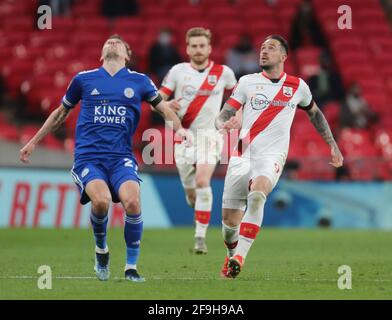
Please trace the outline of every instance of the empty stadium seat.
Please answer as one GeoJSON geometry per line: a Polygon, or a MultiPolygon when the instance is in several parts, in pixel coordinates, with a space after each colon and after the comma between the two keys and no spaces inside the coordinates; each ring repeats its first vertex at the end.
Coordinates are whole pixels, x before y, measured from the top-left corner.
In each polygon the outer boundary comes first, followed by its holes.
{"type": "Polygon", "coordinates": [[[0,123],[0,139],[9,141],[16,142],[19,140],[19,132],[18,128],[13,125],[6,123],[0,123]]]}

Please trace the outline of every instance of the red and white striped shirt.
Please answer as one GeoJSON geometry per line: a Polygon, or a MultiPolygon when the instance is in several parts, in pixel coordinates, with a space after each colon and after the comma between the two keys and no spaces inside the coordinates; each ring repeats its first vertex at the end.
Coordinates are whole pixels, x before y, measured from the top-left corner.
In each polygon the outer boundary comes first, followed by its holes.
{"type": "Polygon", "coordinates": [[[201,72],[193,68],[190,63],[181,63],[173,66],[163,81],[160,90],[170,96],[174,91],[174,98],[177,99],[181,98],[180,103],[181,108],[178,115],[181,120],[184,127],[188,128],[196,134],[196,130],[201,129],[215,129],[214,120],[219,114],[225,89],[230,90],[236,85],[236,79],[234,73],[230,68],[224,65],[219,65],[211,61],[205,70],[201,72]]]}
{"type": "Polygon", "coordinates": [[[247,157],[257,158],[266,155],[279,154],[287,157],[290,139],[290,130],[297,106],[308,110],[313,104],[312,95],[308,86],[302,79],[287,74],[283,72],[280,77],[279,81],[272,81],[263,73],[252,74],[244,76],[240,79],[230,98],[227,102],[238,110],[243,106],[242,128],[240,134],[240,138],[237,149],[234,155],[243,155],[247,157]]]}

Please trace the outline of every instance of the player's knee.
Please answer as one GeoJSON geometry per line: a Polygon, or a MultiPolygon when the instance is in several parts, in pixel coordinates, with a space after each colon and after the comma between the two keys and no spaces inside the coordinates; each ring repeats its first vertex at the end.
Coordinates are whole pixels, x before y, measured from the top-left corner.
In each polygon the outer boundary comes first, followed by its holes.
{"type": "Polygon", "coordinates": [[[271,192],[272,188],[272,184],[269,178],[265,177],[258,177],[256,180],[251,182],[250,186],[250,190],[251,192],[255,191],[259,191],[263,193],[266,196],[271,192]]]}
{"type": "Polygon", "coordinates": [[[196,188],[204,188],[209,187],[210,183],[209,179],[202,176],[197,176],[195,180],[196,184],[196,188]]]}
{"type": "Polygon", "coordinates": [[[102,196],[98,196],[94,199],[92,199],[92,208],[95,214],[96,213],[98,215],[106,215],[109,209],[111,199],[110,195],[100,195],[102,196]]]}
{"type": "Polygon", "coordinates": [[[229,227],[234,227],[238,225],[234,219],[232,217],[226,216],[227,217],[223,217],[222,222],[229,227]]]}
{"type": "Polygon", "coordinates": [[[253,191],[251,192],[250,192],[247,199],[248,201],[249,212],[252,213],[258,213],[259,210],[263,207],[266,200],[266,196],[263,192],[259,191],[253,191]]]}
{"type": "Polygon", "coordinates": [[[140,201],[139,197],[128,197],[124,202],[124,209],[127,214],[138,213],[141,211],[140,202],[140,201]]]}
{"type": "MultiPolygon", "coordinates": [[[[232,210],[227,210],[223,209],[222,216],[222,223],[229,227],[233,227],[231,228],[238,226],[241,222],[242,215],[240,214],[233,214],[232,210]]],[[[236,211],[235,213],[237,213],[236,211]]]]}

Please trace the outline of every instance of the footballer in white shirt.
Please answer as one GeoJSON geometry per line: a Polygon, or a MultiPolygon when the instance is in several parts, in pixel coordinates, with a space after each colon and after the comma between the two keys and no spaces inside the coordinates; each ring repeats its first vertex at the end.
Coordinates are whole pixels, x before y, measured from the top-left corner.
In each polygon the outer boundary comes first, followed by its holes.
{"type": "Polygon", "coordinates": [[[260,57],[260,66],[264,70],[260,73],[251,74],[241,77],[229,100],[225,103],[220,114],[217,118],[215,124],[218,130],[228,130],[238,128],[238,120],[235,116],[238,110],[242,110],[242,120],[239,141],[237,147],[230,160],[225,180],[222,210],[222,232],[227,250],[227,254],[221,272],[222,277],[235,278],[240,272],[250,248],[256,237],[262,223],[266,198],[276,185],[282,172],[288,152],[290,137],[290,128],[297,108],[305,110],[308,114],[310,120],[324,140],[331,147],[331,166],[340,167],[343,163],[343,158],[324,116],[314,101],[308,86],[302,79],[285,73],[284,64],[288,54],[288,45],[286,40],[278,35],[271,35],[265,39],[261,46],[260,57]]]}
{"type": "Polygon", "coordinates": [[[172,67],[166,76],[159,91],[166,101],[174,94],[174,98],[170,104],[181,120],[183,127],[188,128],[194,134],[194,143],[192,147],[188,147],[183,143],[175,145],[175,160],[179,175],[186,194],[187,203],[195,209],[195,241],[194,252],[200,254],[207,254],[206,234],[210,219],[213,197],[210,182],[217,163],[220,159],[223,146],[223,136],[215,127],[214,122],[220,111],[225,90],[231,91],[237,82],[234,73],[229,67],[215,63],[208,58],[211,52],[211,33],[208,29],[196,27],[188,30],[186,35],[187,53],[191,62],[177,64],[172,67]]]}

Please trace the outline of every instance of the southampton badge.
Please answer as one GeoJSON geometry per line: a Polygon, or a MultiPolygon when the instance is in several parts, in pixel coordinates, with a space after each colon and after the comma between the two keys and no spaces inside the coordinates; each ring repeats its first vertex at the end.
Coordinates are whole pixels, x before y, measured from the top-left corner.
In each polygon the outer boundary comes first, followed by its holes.
{"type": "Polygon", "coordinates": [[[134,95],[134,90],[131,88],[126,88],[124,91],[124,93],[125,97],[130,98],[132,98],[134,95]]]}
{"type": "Polygon", "coordinates": [[[283,86],[283,95],[287,97],[292,97],[293,95],[293,88],[291,87],[283,86]]]}
{"type": "Polygon", "coordinates": [[[218,80],[216,75],[208,75],[208,76],[207,80],[209,85],[215,85],[217,83],[217,79],[218,80]]]}

